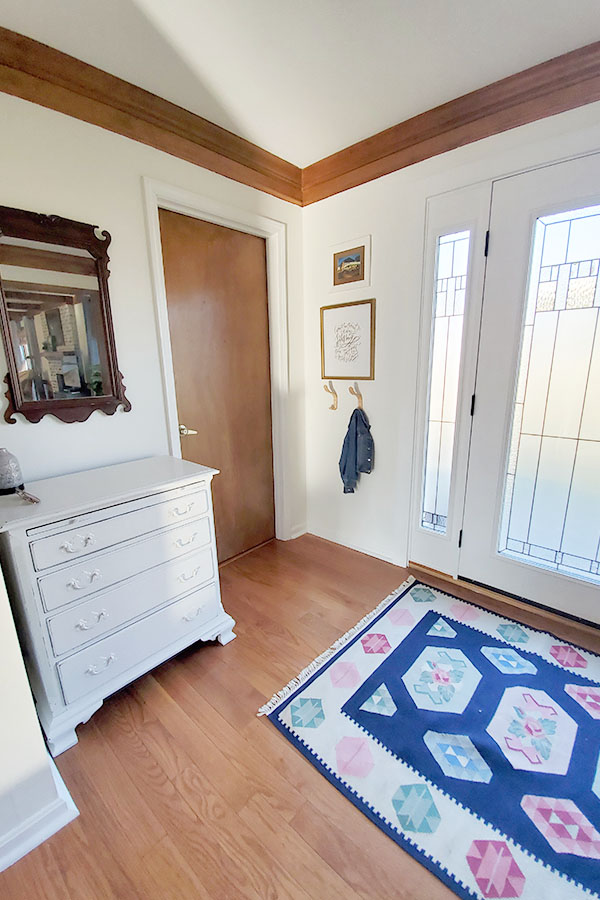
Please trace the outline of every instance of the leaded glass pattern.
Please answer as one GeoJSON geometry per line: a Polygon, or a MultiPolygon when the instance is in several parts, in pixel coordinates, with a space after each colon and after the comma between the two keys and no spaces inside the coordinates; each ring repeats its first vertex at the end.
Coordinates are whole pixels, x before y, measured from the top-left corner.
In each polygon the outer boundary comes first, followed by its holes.
{"type": "Polygon", "coordinates": [[[428,412],[421,526],[442,534],[446,532],[453,460],[456,413],[457,409],[463,328],[468,271],[470,232],[465,231],[442,236],[438,239],[434,283],[434,300],[429,382],[428,412]]]}
{"type": "Polygon", "coordinates": [[[535,224],[528,292],[507,469],[499,547],[500,552],[529,563],[600,582],[600,205],[539,218],[535,224]]]}

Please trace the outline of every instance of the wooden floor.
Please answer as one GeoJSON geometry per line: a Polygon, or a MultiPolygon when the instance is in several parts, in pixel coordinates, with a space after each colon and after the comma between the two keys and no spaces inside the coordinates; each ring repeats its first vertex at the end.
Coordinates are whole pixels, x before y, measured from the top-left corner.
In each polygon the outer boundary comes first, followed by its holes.
{"type": "MultiPolygon", "coordinates": [[[[108,700],[87,725],[78,728],[80,743],[57,758],[58,767],[82,815],[24,859],[0,875],[1,900],[129,900],[225,900],[231,898],[330,900],[439,900],[455,896],[428,871],[399,848],[322,777],[265,718],[255,718],[258,706],[403,581],[408,571],[308,535],[288,543],[272,542],[222,568],[223,605],[236,618],[238,638],[226,647],[207,645],[190,649],[108,700]]],[[[600,652],[600,633],[578,626],[553,624],[553,632],[600,652]]],[[[542,616],[528,608],[521,614],[514,607],[502,611],[538,627],[548,627],[542,616]]],[[[453,592],[490,608],[497,603],[458,588],[453,592]]],[[[449,585],[428,576],[427,581],[448,591],[449,585]]]]}

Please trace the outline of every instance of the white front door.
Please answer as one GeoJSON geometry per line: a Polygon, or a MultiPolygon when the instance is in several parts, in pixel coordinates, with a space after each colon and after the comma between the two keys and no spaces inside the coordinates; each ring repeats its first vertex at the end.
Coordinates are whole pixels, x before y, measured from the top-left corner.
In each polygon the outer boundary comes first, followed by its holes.
{"type": "Polygon", "coordinates": [[[489,242],[468,471],[458,571],[460,576],[600,624],[600,155],[594,155],[496,181],[493,185],[489,242]]]}

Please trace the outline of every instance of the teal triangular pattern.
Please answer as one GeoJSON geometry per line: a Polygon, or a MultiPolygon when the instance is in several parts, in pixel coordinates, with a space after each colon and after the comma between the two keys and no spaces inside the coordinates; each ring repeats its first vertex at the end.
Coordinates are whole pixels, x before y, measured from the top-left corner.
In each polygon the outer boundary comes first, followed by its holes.
{"type": "Polygon", "coordinates": [[[448,638],[452,638],[456,637],[456,632],[441,616],[431,627],[427,633],[428,635],[448,638]]]}
{"type": "Polygon", "coordinates": [[[397,710],[396,706],[385,683],[382,683],[375,691],[360,707],[361,710],[386,716],[393,716],[397,710]]]}

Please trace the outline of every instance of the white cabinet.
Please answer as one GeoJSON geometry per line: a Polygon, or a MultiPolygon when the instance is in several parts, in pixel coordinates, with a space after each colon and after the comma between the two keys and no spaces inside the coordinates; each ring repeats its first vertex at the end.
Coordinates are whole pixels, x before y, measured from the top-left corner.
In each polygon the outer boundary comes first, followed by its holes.
{"type": "Polygon", "coordinates": [[[76,743],[75,726],[87,720],[109,695],[195,641],[217,639],[224,645],[233,638],[234,621],[223,609],[220,597],[210,483],[217,471],[172,457],[155,457],[28,484],[28,489],[42,500],[33,507],[13,495],[0,498],[0,553],[38,713],[53,756],[76,743]]]}

